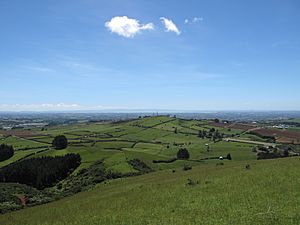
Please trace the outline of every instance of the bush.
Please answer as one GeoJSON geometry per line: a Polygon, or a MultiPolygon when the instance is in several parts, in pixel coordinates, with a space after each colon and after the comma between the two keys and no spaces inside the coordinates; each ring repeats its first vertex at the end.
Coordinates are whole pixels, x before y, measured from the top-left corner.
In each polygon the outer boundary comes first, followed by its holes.
{"type": "Polygon", "coordinates": [[[142,161],[138,159],[131,159],[133,160],[129,160],[128,162],[134,169],[139,171],[143,173],[147,173],[153,171],[151,168],[142,161]]]}
{"type": "Polygon", "coordinates": [[[189,159],[190,156],[188,150],[185,148],[180,149],[177,153],[177,158],[180,159],[189,159]]]}
{"type": "MultiPolygon", "coordinates": [[[[196,182],[189,178],[188,177],[186,185],[188,186],[192,186],[196,185],[196,182]]],[[[197,181],[197,183],[198,183],[198,182],[197,181]]]]}
{"type": "Polygon", "coordinates": [[[9,146],[5,144],[1,144],[0,147],[0,162],[3,161],[4,161],[10,158],[14,155],[14,150],[12,146],[9,146]]]}
{"type": "Polygon", "coordinates": [[[68,144],[68,142],[67,138],[63,135],[58,135],[60,136],[56,136],[52,142],[52,146],[56,149],[59,150],[67,148],[68,144]]]}
{"type": "Polygon", "coordinates": [[[192,168],[192,166],[188,165],[184,165],[183,170],[185,171],[193,169],[192,168]]]}

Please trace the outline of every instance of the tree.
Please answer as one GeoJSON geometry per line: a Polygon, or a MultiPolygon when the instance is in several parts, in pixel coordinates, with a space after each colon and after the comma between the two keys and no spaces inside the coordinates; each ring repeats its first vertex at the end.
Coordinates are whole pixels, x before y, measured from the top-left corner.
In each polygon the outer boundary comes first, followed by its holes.
{"type": "Polygon", "coordinates": [[[229,153],[228,153],[226,158],[229,160],[232,160],[231,154],[229,153]]]}
{"type": "Polygon", "coordinates": [[[215,120],[214,118],[214,121],[215,123],[219,123],[220,121],[220,120],[216,118],[215,120]]]}
{"type": "Polygon", "coordinates": [[[183,149],[179,149],[179,151],[177,153],[177,159],[189,159],[190,156],[188,150],[185,148],[181,148],[183,149]]]}
{"type": "Polygon", "coordinates": [[[174,132],[176,135],[177,133],[177,127],[175,127],[174,132]]]}
{"type": "Polygon", "coordinates": [[[3,161],[4,161],[10,158],[14,155],[14,151],[13,147],[5,144],[1,144],[0,147],[0,162],[3,161]]]}
{"type": "Polygon", "coordinates": [[[283,152],[283,157],[289,157],[289,152],[286,148],[283,152]]]}
{"type": "Polygon", "coordinates": [[[56,136],[52,142],[52,145],[54,148],[59,150],[67,148],[68,144],[68,142],[67,138],[63,135],[59,135],[57,136],[56,136]]]}

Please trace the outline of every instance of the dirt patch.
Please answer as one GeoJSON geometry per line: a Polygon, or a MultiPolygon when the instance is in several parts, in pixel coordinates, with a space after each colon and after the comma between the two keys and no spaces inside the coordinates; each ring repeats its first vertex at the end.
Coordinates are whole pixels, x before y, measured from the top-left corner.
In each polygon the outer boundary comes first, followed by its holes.
{"type": "Polygon", "coordinates": [[[255,128],[256,126],[248,124],[236,123],[221,123],[223,122],[217,123],[214,122],[210,124],[212,126],[226,128],[236,129],[240,130],[245,131],[255,128]]]}
{"type": "Polygon", "coordinates": [[[300,133],[298,132],[287,130],[282,130],[270,128],[260,128],[262,129],[258,129],[251,132],[254,134],[263,137],[274,137],[276,140],[276,142],[285,143],[300,143],[300,133]]]}
{"type": "Polygon", "coordinates": [[[6,136],[16,136],[21,138],[25,138],[41,136],[46,136],[48,135],[44,134],[34,131],[28,130],[16,129],[12,129],[14,130],[0,131],[0,134],[2,134],[6,136]]]}

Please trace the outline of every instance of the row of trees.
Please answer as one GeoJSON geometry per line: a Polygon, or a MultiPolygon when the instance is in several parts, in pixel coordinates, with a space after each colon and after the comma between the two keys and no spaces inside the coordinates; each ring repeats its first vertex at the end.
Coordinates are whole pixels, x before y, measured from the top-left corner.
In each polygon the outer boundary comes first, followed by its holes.
{"type": "Polygon", "coordinates": [[[38,189],[41,189],[55,185],[56,183],[65,178],[81,164],[81,158],[79,154],[66,154],[68,155],[51,157],[50,156],[38,158],[34,158],[26,159],[16,163],[14,163],[0,169],[0,182],[13,182],[30,185],[38,189]]]}
{"type": "Polygon", "coordinates": [[[5,144],[1,144],[0,147],[0,162],[3,161],[4,161],[10,158],[14,155],[14,151],[13,147],[5,144]]]}

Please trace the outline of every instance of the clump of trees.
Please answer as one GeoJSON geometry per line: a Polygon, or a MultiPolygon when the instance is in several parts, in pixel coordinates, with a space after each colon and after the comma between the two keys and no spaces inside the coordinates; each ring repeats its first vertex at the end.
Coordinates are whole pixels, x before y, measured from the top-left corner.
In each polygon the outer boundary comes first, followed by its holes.
{"type": "Polygon", "coordinates": [[[26,184],[34,187],[38,189],[43,189],[47,187],[51,187],[61,180],[65,178],[81,164],[81,158],[79,154],[68,154],[64,156],[58,156],[52,157],[48,156],[39,158],[33,158],[20,161],[21,162],[14,163],[0,169],[0,182],[13,182],[17,183],[26,184]]]}
{"type": "Polygon", "coordinates": [[[188,150],[185,148],[181,148],[183,149],[179,149],[179,151],[177,153],[177,159],[189,159],[190,156],[188,150]]]}
{"type": "Polygon", "coordinates": [[[268,146],[270,147],[260,146],[256,146],[255,149],[257,153],[257,159],[259,160],[264,159],[281,158],[299,155],[297,154],[293,154],[291,148],[284,146],[283,148],[282,146],[276,147],[268,146]]]}
{"type": "Polygon", "coordinates": [[[52,146],[56,149],[59,150],[67,148],[68,144],[68,142],[67,138],[63,135],[59,135],[55,137],[52,142],[52,146]]]}
{"type": "Polygon", "coordinates": [[[10,158],[14,155],[14,151],[13,147],[5,144],[1,144],[0,147],[0,162],[3,161],[4,161],[10,158]]]}
{"type": "Polygon", "coordinates": [[[199,130],[198,135],[198,137],[204,139],[204,138],[208,138],[214,141],[214,142],[222,139],[224,135],[225,134],[218,132],[220,131],[214,128],[211,128],[211,129],[207,131],[205,130],[199,130]]]}

